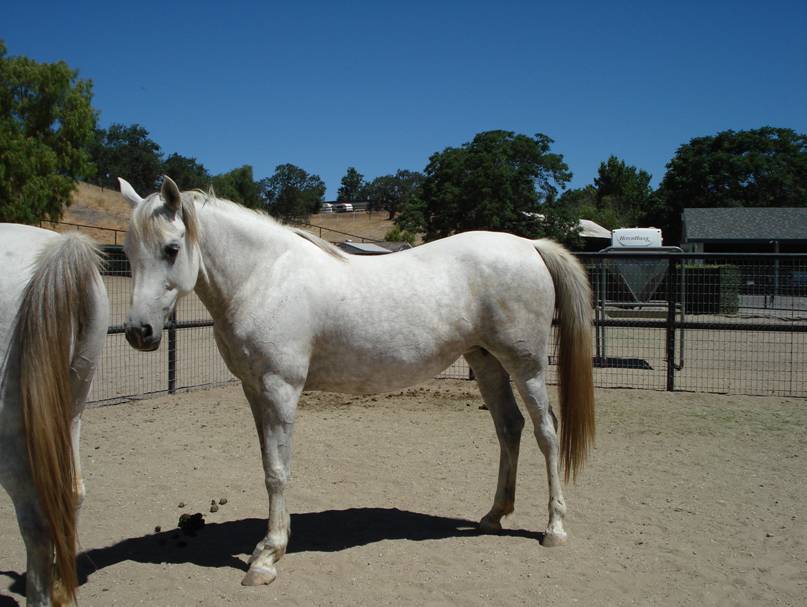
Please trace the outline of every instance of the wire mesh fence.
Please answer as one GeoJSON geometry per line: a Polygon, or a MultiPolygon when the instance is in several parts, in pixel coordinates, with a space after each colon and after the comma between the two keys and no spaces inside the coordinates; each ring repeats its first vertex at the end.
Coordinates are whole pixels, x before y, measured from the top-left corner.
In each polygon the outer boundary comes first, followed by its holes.
{"type": "Polygon", "coordinates": [[[599,386],[618,386],[740,394],[806,396],[807,392],[807,255],[742,254],[602,253],[581,255],[592,282],[595,310],[595,380],[599,386]]]}
{"type": "MultiPolygon", "coordinates": [[[[592,339],[596,386],[764,395],[807,396],[807,255],[709,255],[654,253],[579,254],[588,271],[592,286],[595,323],[592,339]]],[[[154,353],[140,353],[128,346],[122,332],[132,291],[127,262],[119,247],[109,247],[110,261],[104,278],[111,303],[111,324],[103,356],[89,400],[104,405],[154,394],[235,382],[217,351],[210,316],[194,294],[183,299],[177,307],[175,321],[166,328],[161,347],[154,353]]],[[[472,377],[467,363],[461,358],[437,377],[464,379],[472,377]]],[[[556,381],[554,338],[547,379],[551,384],[556,381]]]]}
{"type": "Polygon", "coordinates": [[[235,381],[218,352],[213,334],[212,318],[194,293],[179,301],[176,309],[175,321],[166,328],[159,349],[154,352],[138,352],[127,343],[123,333],[123,324],[126,318],[131,297],[132,284],[126,259],[119,248],[107,248],[108,261],[104,279],[110,303],[110,326],[98,370],[88,400],[97,404],[110,404],[154,394],[180,391],[198,387],[211,387],[235,381]]]}

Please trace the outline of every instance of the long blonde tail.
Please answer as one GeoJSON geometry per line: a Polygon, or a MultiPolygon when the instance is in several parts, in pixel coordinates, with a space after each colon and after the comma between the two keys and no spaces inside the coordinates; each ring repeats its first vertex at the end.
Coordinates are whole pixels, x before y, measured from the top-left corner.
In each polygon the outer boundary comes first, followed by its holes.
{"type": "Polygon", "coordinates": [[[77,585],[75,556],[77,495],[75,466],[71,438],[71,426],[75,407],[71,376],[71,361],[73,345],[92,314],[90,293],[100,279],[99,270],[101,259],[98,249],[88,238],[74,234],[63,235],[48,242],[37,258],[33,275],[24,292],[16,328],[20,346],[20,381],[22,416],[33,482],[55,551],[56,575],[65,596],[52,598],[74,601],[77,585]]]}
{"type": "Polygon", "coordinates": [[[542,239],[533,242],[552,276],[556,292],[556,305],[560,329],[559,350],[559,383],[561,422],[560,441],[561,464],[564,468],[564,478],[568,482],[570,475],[575,478],[585,462],[589,448],[593,445],[595,430],[591,335],[592,325],[592,309],[591,290],[586,271],[572,254],[560,245],[550,240],[542,239]]]}

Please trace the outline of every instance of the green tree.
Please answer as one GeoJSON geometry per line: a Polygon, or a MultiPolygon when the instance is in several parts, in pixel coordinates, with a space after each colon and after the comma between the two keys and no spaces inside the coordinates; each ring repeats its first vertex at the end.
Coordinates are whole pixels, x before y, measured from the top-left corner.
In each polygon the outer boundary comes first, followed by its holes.
{"type": "Polygon", "coordinates": [[[573,207],[565,205],[561,199],[554,192],[550,192],[542,204],[540,213],[530,216],[532,224],[523,235],[531,237],[538,236],[551,238],[573,250],[582,248],[582,241],[580,235],[580,215],[573,207]]]}
{"type": "Polygon", "coordinates": [[[125,125],[115,122],[107,130],[99,129],[89,151],[97,168],[97,174],[92,181],[98,185],[114,189],[118,187],[118,177],[124,178],[139,192],[153,192],[162,170],[161,147],[150,138],[147,130],[139,124],[125,125]]]}
{"type": "Polygon", "coordinates": [[[85,148],[92,138],[97,115],[91,106],[92,86],[90,81],[78,79],[77,73],[62,62],[49,64],[36,62],[26,57],[7,57],[6,45],[0,40],[0,222],[34,223],[42,219],[59,220],[77,181],[91,174],[94,169],[85,148]]]}
{"type": "Polygon", "coordinates": [[[548,219],[548,214],[560,211],[561,207],[556,201],[557,192],[571,179],[571,174],[561,155],[549,151],[553,140],[540,133],[533,137],[500,130],[478,133],[472,141],[458,148],[448,148],[431,156],[426,171],[419,202],[411,207],[405,219],[415,221],[419,214],[423,223],[420,227],[427,240],[443,237],[453,233],[479,229],[509,232],[530,237],[545,235],[563,239],[568,235],[559,230],[567,223],[572,230],[577,224],[566,219],[557,223],[548,219]]]}
{"type": "Polygon", "coordinates": [[[559,201],[565,208],[573,210],[581,218],[589,219],[600,225],[609,229],[613,229],[627,225],[612,207],[606,206],[599,208],[597,200],[597,189],[590,184],[582,188],[573,189],[565,191],[560,197],[559,201]]]}
{"type": "Polygon", "coordinates": [[[345,175],[341,180],[341,185],[338,191],[337,200],[341,202],[347,202],[352,203],[365,200],[366,196],[366,183],[363,175],[359,173],[354,167],[349,167],[345,175]]]}
{"type": "Polygon", "coordinates": [[[593,221],[609,229],[648,224],[657,213],[658,199],[650,184],[651,176],[645,171],[629,165],[614,156],[599,165],[598,174],[592,185],[564,192],[560,199],[562,205],[575,209],[580,216],[593,221]]]}
{"type": "Polygon", "coordinates": [[[306,221],[310,215],[319,212],[326,189],[324,182],[318,175],[310,174],[303,169],[292,164],[284,164],[276,167],[274,175],[261,181],[262,197],[270,214],[285,220],[293,219],[306,221]]]}
{"type": "Polygon", "coordinates": [[[398,212],[402,210],[405,206],[413,202],[418,195],[424,179],[424,175],[418,172],[405,170],[399,170],[393,175],[386,175],[378,177],[369,183],[366,189],[366,195],[370,205],[369,210],[375,210],[384,209],[389,213],[388,219],[393,220],[398,212]]]}
{"type": "Polygon", "coordinates": [[[394,220],[396,226],[402,231],[414,234],[423,233],[426,231],[426,205],[421,195],[419,194],[412,197],[396,216],[394,220]]]}
{"type": "Polygon", "coordinates": [[[641,222],[644,217],[652,213],[655,202],[653,189],[650,184],[651,175],[645,171],[629,165],[614,156],[610,156],[608,160],[600,164],[598,175],[593,181],[597,192],[597,203],[598,209],[611,208],[621,218],[625,225],[635,225],[641,222]]]}
{"type": "Polygon", "coordinates": [[[205,189],[211,183],[211,178],[206,168],[194,158],[183,156],[175,153],[168,156],[164,161],[162,165],[162,173],[171,177],[182,191],[196,188],[201,189],[205,189]]]}
{"type": "Polygon", "coordinates": [[[414,246],[417,239],[416,234],[403,230],[399,226],[395,225],[385,233],[384,240],[390,242],[405,242],[414,246]]]}
{"type": "Polygon", "coordinates": [[[678,148],[674,157],[667,165],[667,171],[662,181],[659,192],[664,205],[659,217],[660,226],[673,242],[679,242],[681,233],[680,216],[683,208],[708,207],[807,207],[807,136],[785,128],[763,127],[755,130],[739,131],[723,131],[714,136],[697,137],[678,148]]]}
{"type": "Polygon", "coordinates": [[[258,208],[262,207],[261,189],[259,184],[253,178],[253,169],[251,165],[244,165],[225,173],[217,175],[212,178],[212,184],[217,196],[237,202],[249,208],[258,208]]]}

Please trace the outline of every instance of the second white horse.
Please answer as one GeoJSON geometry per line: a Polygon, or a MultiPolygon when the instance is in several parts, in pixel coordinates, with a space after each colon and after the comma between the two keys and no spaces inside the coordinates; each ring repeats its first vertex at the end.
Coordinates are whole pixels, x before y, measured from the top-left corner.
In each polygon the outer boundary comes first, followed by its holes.
{"type": "Polygon", "coordinates": [[[564,463],[566,476],[579,470],[595,433],[591,356],[591,299],[586,273],[574,257],[557,243],[486,232],[465,233],[383,257],[351,257],[305,232],[280,225],[269,217],[199,192],[182,192],[166,177],[160,193],[143,199],[122,179],[121,192],[134,208],[125,246],[135,284],[126,333],[130,345],[142,350],[157,349],[165,322],[179,297],[195,290],[213,318],[216,341],[228,368],[241,380],[257,426],[269,499],[268,533],[255,547],[244,585],[269,584],[277,575],[275,564],[286,551],[290,529],[284,494],[290,474],[292,432],[298,400],[303,389],[359,393],[390,391],[430,379],[462,355],[469,361],[494,421],[501,448],[498,483],[492,508],[481,520],[482,529],[499,529],[501,518],[513,511],[520,435],[524,424],[511,388],[512,379],[532,419],[538,444],[546,459],[549,488],[549,518],[543,545],[557,545],[566,542],[565,513],[559,470],[564,463]],[[545,383],[552,319],[557,309],[559,325],[560,442],[545,383]]]}

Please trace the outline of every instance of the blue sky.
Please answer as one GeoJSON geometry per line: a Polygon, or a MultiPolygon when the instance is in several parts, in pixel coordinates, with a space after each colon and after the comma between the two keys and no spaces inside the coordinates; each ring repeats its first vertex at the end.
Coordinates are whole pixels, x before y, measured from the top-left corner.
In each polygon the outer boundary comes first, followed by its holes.
{"type": "Polygon", "coordinates": [[[165,152],[194,156],[214,174],[251,163],[257,179],[271,175],[278,164],[290,162],[322,177],[332,199],[348,166],[354,166],[368,179],[400,169],[423,170],[432,153],[470,141],[477,132],[493,129],[550,135],[574,174],[572,188],[591,184],[600,163],[612,154],[651,173],[656,185],[678,146],[697,136],[767,125],[807,132],[807,8],[805,0],[753,2],[573,2],[433,2],[135,2],[16,2],[4,4],[0,33],[11,55],[25,55],[40,61],[64,60],[94,83],[94,103],[104,127],[114,122],[143,124],[165,152]]]}

